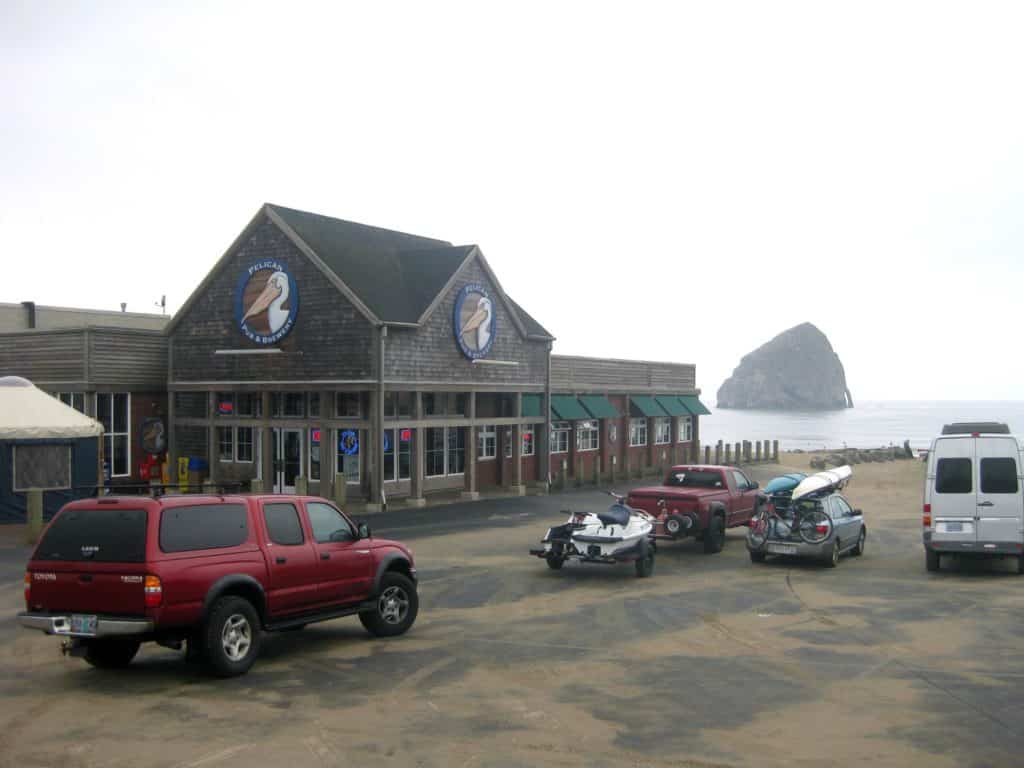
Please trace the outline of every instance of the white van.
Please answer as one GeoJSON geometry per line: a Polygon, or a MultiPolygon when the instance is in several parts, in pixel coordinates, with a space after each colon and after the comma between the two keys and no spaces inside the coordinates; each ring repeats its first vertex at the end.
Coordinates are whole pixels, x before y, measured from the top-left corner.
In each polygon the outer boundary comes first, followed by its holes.
{"type": "Polygon", "coordinates": [[[1024,496],[1022,490],[1021,448],[1017,438],[1004,429],[980,432],[961,430],[959,425],[948,425],[933,442],[929,452],[924,493],[923,534],[927,571],[939,570],[941,554],[1011,557],[1016,559],[1018,573],[1024,573],[1024,496]]]}

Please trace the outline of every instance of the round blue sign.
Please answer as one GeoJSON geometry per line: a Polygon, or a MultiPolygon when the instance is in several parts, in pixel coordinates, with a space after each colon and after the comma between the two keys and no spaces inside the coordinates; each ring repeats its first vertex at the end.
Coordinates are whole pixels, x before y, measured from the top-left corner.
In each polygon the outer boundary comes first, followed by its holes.
{"type": "Polygon", "coordinates": [[[486,287],[478,283],[470,283],[463,287],[457,295],[454,308],[453,328],[457,343],[463,354],[471,360],[485,358],[490,351],[496,335],[496,315],[494,302],[486,287]]]}
{"type": "Polygon", "coordinates": [[[256,262],[247,268],[240,279],[236,293],[235,308],[236,321],[241,332],[254,343],[265,345],[274,344],[286,336],[295,325],[298,309],[298,291],[296,281],[283,262],[271,259],[256,262]]]}
{"type": "Polygon", "coordinates": [[[359,452],[359,443],[358,432],[355,430],[343,430],[339,436],[339,451],[344,455],[357,455],[359,452]]]}

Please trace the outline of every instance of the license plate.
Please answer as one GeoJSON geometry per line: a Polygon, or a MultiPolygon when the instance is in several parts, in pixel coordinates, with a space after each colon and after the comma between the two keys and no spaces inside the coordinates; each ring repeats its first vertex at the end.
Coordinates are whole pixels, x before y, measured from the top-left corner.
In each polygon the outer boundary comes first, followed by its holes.
{"type": "Polygon", "coordinates": [[[968,534],[973,533],[973,523],[957,522],[940,522],[937,526],[937,532],[942,533],[964,533],[968,534]]]}
{"type": "Polygon", "coordinates": [[[790,545],[770,543],[766,546],[767,551],[774,554],[791,555],[797,554],[797,547],[794,545],[790,545]]]}
{"type": "Polygon", "coordinates": [[[97,624],[97,616],[93,615],[72,615],[70,624],[71,628],[71,633],[76,634],[91,635],[95,635],[97,624]]]}

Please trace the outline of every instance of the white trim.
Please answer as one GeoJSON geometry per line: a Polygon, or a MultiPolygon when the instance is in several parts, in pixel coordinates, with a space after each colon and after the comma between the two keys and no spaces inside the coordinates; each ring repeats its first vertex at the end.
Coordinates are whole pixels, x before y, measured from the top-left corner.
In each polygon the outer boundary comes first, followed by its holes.
{"type": "Polygon", "coordinates": [[[250,430],[252,437],[250,445],[251,451],[251,455],[255,456],[256,432],[256,427],[251,425],[234,425],[235,432],[234,437],[234,447],[235,463],[248,464],[253,464],[254,458],[246,460],[238,458],[239,453],[238,449],[239,445],[239,437],[238,439],[239,430],[246,429],[250,430]]]}
{"type": "Polygon", "coordinates": [[[476,461],[492,461],[496,460],[498,451],[497,442],[497,429],[495,424],[488,424],[476,426],[477,452],[476,461]],[[493,454],[487,455],[481,450],[486,444],[486,437],[491,437],[493,441],[493,454]]]}
{"type": "Polygon", "coordinates": [[[236,455],[235,444],[236,446],[236,437],[235,428],[230,425],[217,425],[217,443],[218,459],[219,463],[234,463],[236,455]],[[222,457],[222,443],[221,436],[222,430],[226,430],[230,436],[231,444],[230,454],[227,459],[222,457]]]}
{"type": "Polygon", "coordinates": [[[255,355],[281,353],[284,351],[279,348],[267,348],[265,349],[225,349],[215,350],[213,354],[216,355],[255,355]]]}
{"type": "Polygon", "coordinates": [[[649,438],[646,417],[639,417],[637,418],[630,418],[629,423],[629,447],[647,447],[649,438]],[[634,442],[634,427],[643,427],[644,442],[634,442]]]}
{"type": "Polygon", "coordinates": [[[99,409],[98,405],[100,396],[109,398],[110,406],[110,422],[111,432],[104,432],[101,436],[103,440],[104,456],[110,463],[110,478],[132,477],[132,449],[131,392],[104,391],[94,393],[94,412],[96,421],[102,422],[99,418],[99,409]],[[127,472],[116,474],[114,470],[114,462],[113,437],[125,436],[127,447],[127,472]],[[114,414],[114,399],[116,395],[126,395],[126,432],[117,432],[113,431],[115,425],[114,414]],[[109,441],[109,456],[107,450],[109,441]]]}
{"type": "Polygon", "coordinates": [[[668,445],[672,444],[672,421],[671,417],[656,417],[654,420],[654,445],[668,445]],[[659,426],[667,427],[665,439],[661,441],[659,434],[659,426]]]}

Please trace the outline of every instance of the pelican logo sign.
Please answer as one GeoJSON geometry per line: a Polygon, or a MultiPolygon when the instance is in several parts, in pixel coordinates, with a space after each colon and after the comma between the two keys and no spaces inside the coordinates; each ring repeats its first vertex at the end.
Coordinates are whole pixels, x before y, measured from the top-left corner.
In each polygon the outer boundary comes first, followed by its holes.
{"type": "Polygon", "coordinates": [[[240,331],[253,342],[265,345],[274,344],[288,334],[295,324],[298,307],[298,292],[295,280],[284,264],[276,260],[264,260],[252,264],[241,277],[236,294],[236,318],[240,331]]]}
{"type": "Polygon", "coordinates": [[[480,359],[486,357],[492,346],[496,331],[496,320],[493,301],[486,287],[477,283],[472,283],[463,287],[457,296],[454,309],[454,330],[457,342],[464,355],[470,359],[480,359]]]}

